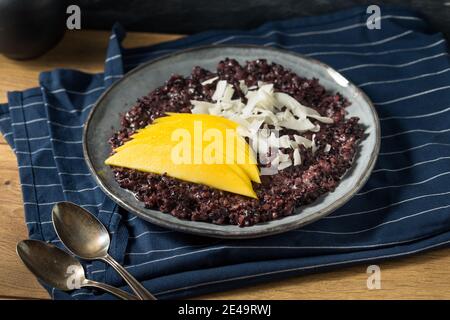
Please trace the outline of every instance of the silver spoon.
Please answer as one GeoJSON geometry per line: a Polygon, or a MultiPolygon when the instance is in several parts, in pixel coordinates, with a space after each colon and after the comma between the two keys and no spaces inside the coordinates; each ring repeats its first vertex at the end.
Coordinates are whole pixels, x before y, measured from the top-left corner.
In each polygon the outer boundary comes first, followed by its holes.
{"type": "Polygon", "coordinates": [[[68,253],[53,245],[37,240],[23,240],[18,243],[16,249],[19,256],[27,268],[38,278],[54,287],[64,291],[69,291],[84,287],[92,287],[101,289],[125,300],[137,300],[137,297],[115,287],[102,283],[86,279],[84,270],[79,261],[68,253]]]}
{"type": "Polygon", "coordinates": [[[110,243],[110,239],[108,231],[98,219],[81,207],[70,202],[60,202],[55,205],[52,211],[52,218],[54,227],[58,236],[65,246],[75,255],[87,260],[101,260],[112,266],[122,277],[139,298],[143,300],[156,300],[154,296],[147,291],[144,286],[137,281],[131,274],[108,254],[110,243]]]}

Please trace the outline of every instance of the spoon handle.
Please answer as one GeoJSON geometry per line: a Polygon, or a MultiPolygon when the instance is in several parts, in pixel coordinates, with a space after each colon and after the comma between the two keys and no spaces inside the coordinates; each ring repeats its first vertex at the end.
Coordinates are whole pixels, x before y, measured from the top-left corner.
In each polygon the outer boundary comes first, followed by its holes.
{"type": "Polygon", "coordinates": [[[109,255],[106,255],[102,260],[107,263],[117,271],[130,287],[137,296],[142,300],[156,300],[156,298],[138,281],[123,267],[109,255]]]}
{"type": "Polygon", "coordinates": [[[109,285],[105,283],[101,283],[94,281],[90,280],[86,280],[83,284],[83,287],[92,287],[100,289],[105,291],[111,294],[116,296],[121,299],[126,300],[140,300],[139,298],[120,289],[109,285]]]}

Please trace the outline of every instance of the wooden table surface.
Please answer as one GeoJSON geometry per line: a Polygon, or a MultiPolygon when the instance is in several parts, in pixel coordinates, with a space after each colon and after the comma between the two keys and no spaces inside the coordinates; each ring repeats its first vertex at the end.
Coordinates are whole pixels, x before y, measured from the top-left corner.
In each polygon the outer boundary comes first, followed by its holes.
{"type": "MultiPolygon", "coordinates": [[[[292,278],[275,283],[271,283],[200,297],[207,299],[450,299],[450,249],[443,249],[410,257],[381,263],[381,290],[369,290],[366,285],[367,277],[366,271],[367,265],[346,268],[336,271],[292,278]]],[[[15,246],[18,241],[27,237],[16,158],[4,139],[0,135],[0,298],[10,298],[49,299],[48,295],[31,274],[21,263],[15,254],[15,246]]],[[[13,61],[0,56],[0,102],[6,102],[6,91],[25,89],[36,86],[39,72],[59,67],[72,68],[90,72],[98,72],[102,70],[109,33],[98,31],[76,31],[67,33],[62,42],[45,56],[29,61],[13,61]]],[[[141,46],[174,39],[180,36],[142,33],[129,33],[124,46],[141,46]]]]}

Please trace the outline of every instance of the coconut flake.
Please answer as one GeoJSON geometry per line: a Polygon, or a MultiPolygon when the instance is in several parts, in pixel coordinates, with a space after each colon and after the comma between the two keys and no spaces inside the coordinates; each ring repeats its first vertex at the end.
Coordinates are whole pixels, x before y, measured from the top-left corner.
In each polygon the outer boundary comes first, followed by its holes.
{"type": "Polygon", "coordinates": [[[223,112],[222,108],[220,104],[215,104],[214,107],[209,108],[209,113],[212,115],[221,116],[223,112]]]}
{"type": "Polygon", "coordinates": [[[290,145],[292,149],[296,149],[300,146],[299,145],[295,140],[290,140],[289,143],[290,141],[290,145]]]}
{"type": "Polygon", "coordinates": [[[331,150],[331,145],[327,143],[324,148],[324,152],[327,153],[331,150]]]}
{"type": "Polygon", "coordinates": [[[314,133],[312,136],[312,144],[311,146],[313,155],[316,151],[317,151],[318,147],[315,140],[316,135],[314,133]]]}
{"type": "Polygon", "coordinates": [[[301,132],[310,131],[315,128],[315,125],[308,119],[299,119],[291,118],[293,119],[289,119],[279,122],[278,124],[283,127],[301,132]]]}
{"type": "Polygon", "coordinates": [[[259,86],[259,90],[264,91],[270,94],[273,94],[274,90],[273,89],[274,85],[270,83],[263,83],[259,86]]]}
{"type": "Polygon", "coordinates": [[[273,84],[265,84],[256,91],[248,91],[246,95],[247,100],[247,106],[244,108],[243,113],[245,115],[250,115],[254,110],[256,106],[263,109],[272,111],[276,103],[276,101],[273,96],[273,84]]]}
{"type": "Polygon", "coordinates": [[[334,122],[332,118],[322,116],[312,115],[308,115],[308,117],[315,119],[323,123],[328,124],[332,124],[334,122]]]}
{"type": "Polygon", "coordinates": [[[284,162],[280,162],[280,164],[278,166],[278,170],[283,170],[287,168],[292,165],[292,162],[289,158],[289,160],[284,162]]]}
{"type": "Polygon", "coordinates": [[[254,135],[253,145],[257,144],[255,149],[257,149],[259,154],[267,154],[269,151],[270,146],[269,145],[269,135],[263,133],[264,130],[260,130],[257,135],[254,135]]]}
{"type": "Polygon", "coordinates": [[[234,99],[236,100],[231,100],[232,105],[233,105],[232,109],[236,114],[240,114],[242,113],[242,109],[246,106],[245,105],[240,99],[234,99]]]}
{"type": "Polygon", "coordinates": [[[300,165],[302,163],[301,158],[300,152],[298,148],[296,150],[295,148],[293,154],[294,162],[294,166],[300,165]]]}
{"type": "Polygon", "coordinates": [[[206,80],[200,84],[204,86],[205,85],[211,84],[220,78],[218,77],[215,77],[211,78],[207,80],[206,80]]]}
{"type": "Polygon", "coordinates": [[[208,114],[210,108],[214,108],[215,106],[215,104],[204,101],[190,100],[191,104],[194,106],[191,110],[192,113],[195,114],[208,114]]]}
{"type": "Polygon", "coordinates": [[[244,137],[252,137],[253,135],[253,133],[252,133],[248,130],[242,126],[238,126],[236,130],[236,132],[237,132],[239,136],[244,137]]]}
{"type": "Polygon", "coordinates": [[[266,84],[262,81],[257,81],[257,86],[260,88],[264,85],[266,84]]]}
{"type": "Polygon", "coordinates": [[[239,86],[241,90],[244,94],[244,95],[248,93],[247,92],[249,91],[249,88],[246,86],[245,81],[246,80],[239,80],[239,86]]]}
{"type": "Polygon", "coordinates": [[[221,101],[220,104],[220,108],[222,109],[222,113],[223,112],[227,110],[234,109],[234,104],[230,101],[221,101]]]}
{"type": "Polygon", "coordinates": [[[283,148],[290,148],[291,146],[290,141],[290,137],[288,135],[284,135],[279,138],[280,147],[283,148]]]}
{"type": "Polygon", "coordinates": [[[217,101],[219,101],[223,96],[228,85],[227,81],[223,80],[219,80],[217,84],[216,89],[212,97],[212,100],[217,101]]]}
{"type": "Polygon", "coordinates": [[[280,150],[278,150],[278,155],[281,163],[282,162],[287,162],[290,158],[289,154],[286,154],[284,153],[280,150]]]}
{"type": "Polygon", "coordinates": [[[321,122],[326,123],[333,123],[333,120],[330,118],[321,116],[315,109],[310,108],[303,105],[294,98],[289,95],[281,92],[277,92],[273,94],[277,102],[277,106],[280,110],[283,106],[290,109],[294,115],[302,119],[309,117],[313,118],[321,122]]]}
{"type": "MultiPolygon", "coordinates": [[[[294,164],[301,162],[298,146],[303,145],[307,148],[312,148],[313,153],[317,151],[317,147],[314,134],[312,141],[298,135],[294,135],[294,140],[290,139],[288,135],[277,137],[267,129],[267,125],[272,125],[278,130],[285,128],[303,132],[307,131],[316,132],[320,131],[320,125],[312,123],[309,118],[325,123],[333,123],[331,118],[321,116],[316,110],[305,106],[289,95],[281,92],[274,92],[273,84],[258,81],[258,86],[247,87],[244,80],[239,80],[239,87],[248,99],[245,105],[240,98],[232,100],[235,91],[233,86],[223,79],[216,83],[216,89],[212,97],[215,103],[191,100],[193,114],[210,114],[225,117],[239,124],[238,132],[241,136],[249,138],[257,143],[256,149],[263,154],[268,152],[269,148],[294,148],[294,164]],[[265,130],[259,130],[264,123],[265,130]]],[[[218,80],[218,76],[204,81],[201,85],[210,84],[218,80]]],[[[292,161],[282,156],[281,162],[292,161]]],[[[325,150],[332,147],[325,146],[325,150]]]]}
{"type": "Polygon", "coordinates": [[[235,91],[232,85],[229,85],[228,82],[223,93],[222,97],[218,100],[220,103],[225,102],[230,102],[235,91]]]}
{"type": "Polygon", "coordinates": [[[275,125],[279,123],[278,120],[275,115],[271,112],[267,110],[256,108],[254,114],[247,115],[243,115],[243,118],[248,119],[249,121],[252,119],[256,119],[263,120],[267,124],[275,125]]]}
{"type": "Polygon", "coordinates": [[[278,138],[276,137],[274,132],[271,132],[271,133],[268,139],[269,146],[272,148],[274,148],[278,149],[280,146],[280,142],[278,138]]]}
{"type": "Polygon", "coordinates": [[[287,109],[283,112],[278,112],[274,115],[277,117],[279,123],[280,122],[294,120],[296,120],[294,116],[290,111],[291,110],[287,109]]]}
{"type": "Polygon", "coordinates": [[[319,132],[321,128],[319,124],[315,124],[314,126],[315,127],[309,130],[316,133],[319,132]]]}
{"type": "Polygon", "coordinates": [[[263,129],[262,128],[259,132],[263,137],[268,138],[270,137],[271,133],[271,132],[268,127],[267,124],[264,124],[263,129]]]}
{"type": "Polygon", "coordinates": [[[251,121],[249,126],[246,128],[251,132],[257,132],[261,126],[264,122],[264,120],[261,120],[255,119],[251,121]]]}
{"type": "Polygon", "coordinates": [[[276,156],[271,162],[271,166],[278,167],[280,161],[278,160],[280,160],[279,156],[276,156]]]}
{"type": "Polygon", "coordinates": [[[312,141],[303,137],[299,135],[294,135],[295,143],[296,141],[299,145],[301,144],[305,146],[307,148],[311,148],[312,144],[312,141]]]}
{"type": "Polygon", "coordinates": [[[221,115],[232,121],[236,122],[237,123],[241,126],[245,128],[248,128],[250,124],[250,122],[245,119],[244,119],[238,115],[239,114],[233,113],[223,112],[221,115]]]}

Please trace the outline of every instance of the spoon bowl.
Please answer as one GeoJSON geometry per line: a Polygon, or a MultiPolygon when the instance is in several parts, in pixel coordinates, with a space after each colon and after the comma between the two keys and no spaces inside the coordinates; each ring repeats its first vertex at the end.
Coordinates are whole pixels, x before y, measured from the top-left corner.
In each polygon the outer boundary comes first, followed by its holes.
{"type": "Polygon", "coordinates": [[[70,254],[55,246],[42,241],[34,240],[23,240],[18,243],[16,249],[18,255],[26,266],[35,276],[51,286],[63,291],[69,291],[85,287],[93,287],[101,289],[110,293],[124,300],[136,300],[136,297],[122,290],[103,283],[101,283],[86,279],[84,270],[80,262],[70,254]]]}
{"type": "Polygon", "coordinates": [[[52,213],[53,224],[58,235],[61,240],[71,252],[80,257],[89,260],[107,256],[110,243],[110,239],[108,231],[100,221],[86,210],[79,206],[69,202],[59,202],[54,207],[52,213]]]}
{"type": "Polygon", "coordinates": [[[69,254],[55,246],[40,241],[32,240],[22,240],[17,245],[17,253],[29,270],[38,278],[54,287],[64,291],[73,290],[74,288],[69,286],[68,279],[71,276],[78,279],[81,283],[86,280],[84,270],[80,262],[75,258],[69,254]]]}
{"type": "Polygon", "coordinates": [[[100,221],[89,212],[76,204],[69,202],[60,202],[55,205],[52,211],[52,219],[55,230],[60,239],[70,252],[84,259],[91,260],[101,260],[107,263],[115,269],[123,278],[138,297],[143,300],[156,300],[154,296],[141,284],[123,267],[108,254],[110,239],[108,231],[100,221]]]}

